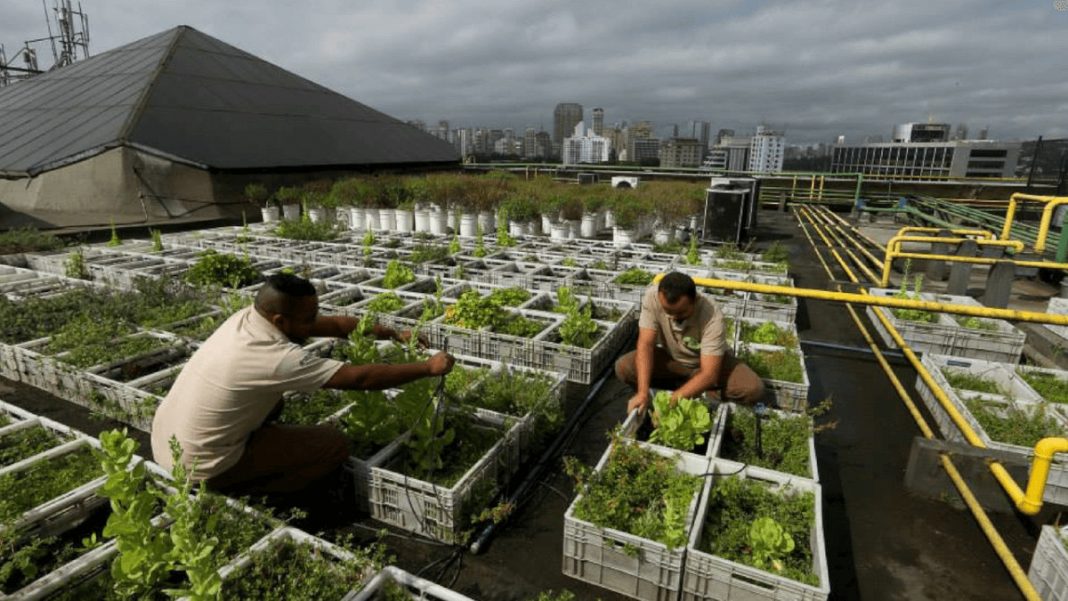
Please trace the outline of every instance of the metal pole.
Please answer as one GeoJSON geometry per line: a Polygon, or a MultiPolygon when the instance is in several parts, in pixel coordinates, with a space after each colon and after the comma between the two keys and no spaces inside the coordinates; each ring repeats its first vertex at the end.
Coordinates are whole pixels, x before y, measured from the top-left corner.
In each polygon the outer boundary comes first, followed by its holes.
{"type": "Polygon", "coordinates": [[[1043,137],[1039,136],[1036,142],[1034,153],[1028,175],[1026,186],[1029,191],[1031,187],[1035,170],[1037,165],[1041,150],[1043,137]]]}

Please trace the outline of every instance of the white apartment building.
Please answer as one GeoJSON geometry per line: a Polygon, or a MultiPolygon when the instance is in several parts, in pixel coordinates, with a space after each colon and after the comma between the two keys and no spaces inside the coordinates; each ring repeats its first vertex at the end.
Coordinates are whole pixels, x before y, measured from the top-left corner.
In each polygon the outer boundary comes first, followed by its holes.
{"type": "Polygon", "coordinates": [[[777,173],[782,171],[785,149],[785,139],[782,133],[767,129],[763,126],[758,126],[755,135],[751,138],[750,146],[748,172],[777,173]]]}
{"type": "Polygon", "coordinates": [[[586,130],[583,122],[579,121],[576,125],[572,136],[564,139],[561,149],[563,164],[600,163],[608,162],[611,145],[608,138],[593,134],[592,130],[586,130]]]}

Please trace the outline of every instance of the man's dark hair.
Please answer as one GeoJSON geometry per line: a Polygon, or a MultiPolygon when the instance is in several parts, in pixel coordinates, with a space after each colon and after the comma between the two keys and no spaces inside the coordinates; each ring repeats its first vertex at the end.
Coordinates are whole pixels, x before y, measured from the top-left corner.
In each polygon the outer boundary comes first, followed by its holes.
{"type": "Polygon", "coordinates": [[[696,299],[696,286],[694,281],[689,275],[679,272],[670,272],[660,280],[658,290],[668,302],[673,304],[684,296],[694,300],[696,299]]]}
{"type": "Polygon", "coordinates": [[[255,307],[263,313],[289,315],[296,299],[318,295],[317,291],[310,281],[290,273],[279,273],[267,277],[265,282],[258,292],[255,301],[255,307]]]}

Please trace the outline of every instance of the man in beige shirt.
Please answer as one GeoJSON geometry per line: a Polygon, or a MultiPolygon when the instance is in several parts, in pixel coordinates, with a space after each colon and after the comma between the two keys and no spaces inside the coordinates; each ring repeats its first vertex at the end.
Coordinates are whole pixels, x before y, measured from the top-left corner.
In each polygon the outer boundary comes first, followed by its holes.
{"type": "Polygon", "coordinates": [[[647,289],[642,298],[637,349],[621,357],[615,364],[616,377],[637,391],[629,401],[627,411],[638,409],[644,412],[650,403],[650,391],[653,386],[673,390],[672,399],[695,398],[709,391],[720,391],[722,400],[752,405],[764,398],[764,383],[751,368],[733,357],[727,345],[723,313],[709,298],[698,293],[693,279],[684,273],[672,272],[647,289]]]}
{"type": "MultiPolygon", "coordinates": [[[[183,450],[182,462],[188,467],[196,466],[194,480],[206,480],[209,487],[222,492],[261,493],[293,493],[335,471],[349,455],[349,439],[332,426],[303,426],[268,423],[280,411],[282,394],[287,391],[310,392],[320,388],[378,390],[398,386],[422,378],[448,374],[454,361],[447,353],[438,353],[425,362],[393,365],[351,365],[305,351],[299,344],[310,337],[347,337],[356,327],[358,319],[348,316],[319,316],[316,289],[306,280],[290,274],[271,275],[257,294],[254,305],[232,315],[194,353],[159,406],[153,420],[151,439],[154,459],[166,469],[172,467],[170,440],[175,437],[183,450]]],[[[410,332],[400,334],[378,325],[373,334],[378,338],[408,339],[410,332]]]]}

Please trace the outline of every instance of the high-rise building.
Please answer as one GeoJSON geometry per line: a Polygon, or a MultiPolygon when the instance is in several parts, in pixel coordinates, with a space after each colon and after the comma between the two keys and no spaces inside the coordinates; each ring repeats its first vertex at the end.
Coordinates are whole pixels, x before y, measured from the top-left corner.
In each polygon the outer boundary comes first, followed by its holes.
{"type": "Polygon", "coordinates": [[[593,117],[593,133],[598,136],[602,136],[604,131],[604,110],[600,107],[592,109],[593,117]]]}
{"type": "Polygon", "coordinates": [[[785,140],[783,134],[758,125],[756,133],[751,140],[750,145],[749,163],[748,170],[752,172],[769,173],[777,173],[782,171],[785,147],[785,140]]]}
{"type": "Polygon", "coordinates": [[[720,129],[717,133],[715,140],[714,145],[719,145],[723,144],[725,138],[733,138],[735,135],[735,131],[732,129],[720,129]]]}
{"type": "Polygon", "coordinates": [[[602,136],[598,136],[591,131],[585,129],[584,123],[580,121],[574,128],[573,135],[565,139],[562,145],[562,163],[567,164],[592,163],[600,163],[609,161],[610,145],[608,139],[602,136]]]}
{"type": "Polygon", "coordinates": [[[708,152],[710,140],[711,123],[707,121],[694,120],[689,122],[689,127],[688,136],[699,141],[701,148],[701,160],[704,159],[708,152]]]}
{"type": "Polygon", "coordinates": [[[626,154],[627,161],[641,164],[645,162],[659,159],[659,152],[660,142],[659,138],[645,137],[636,138],[628,136],[626,154]]]}
{"type": "Polygon", "coordinates": [[[703,168],[723,172],[729,171],[736,172],[745,172],[748,168],[751,143],[751,138],[736,138],[731,134],[725,134],[723,129],[718,136],[721,142],[712,147],[707,158],[703,164],[703,168]]]}
{"type": "Polygon", "coordinates": [[[554,110],[553,142],[558,145],[567,137],[571,135],[574,130],[575,125],[583,120],[583,108],[581,104],[573,103],[559,103],[554,110]]]}
{"type": "Polygon", "coordinates": [[[696,138],[685,138],[673,137],[663,142],[660,146],[659,150],[660,168],[696,168],[701,164],[702,156],[700,141],[696,138]]]}

